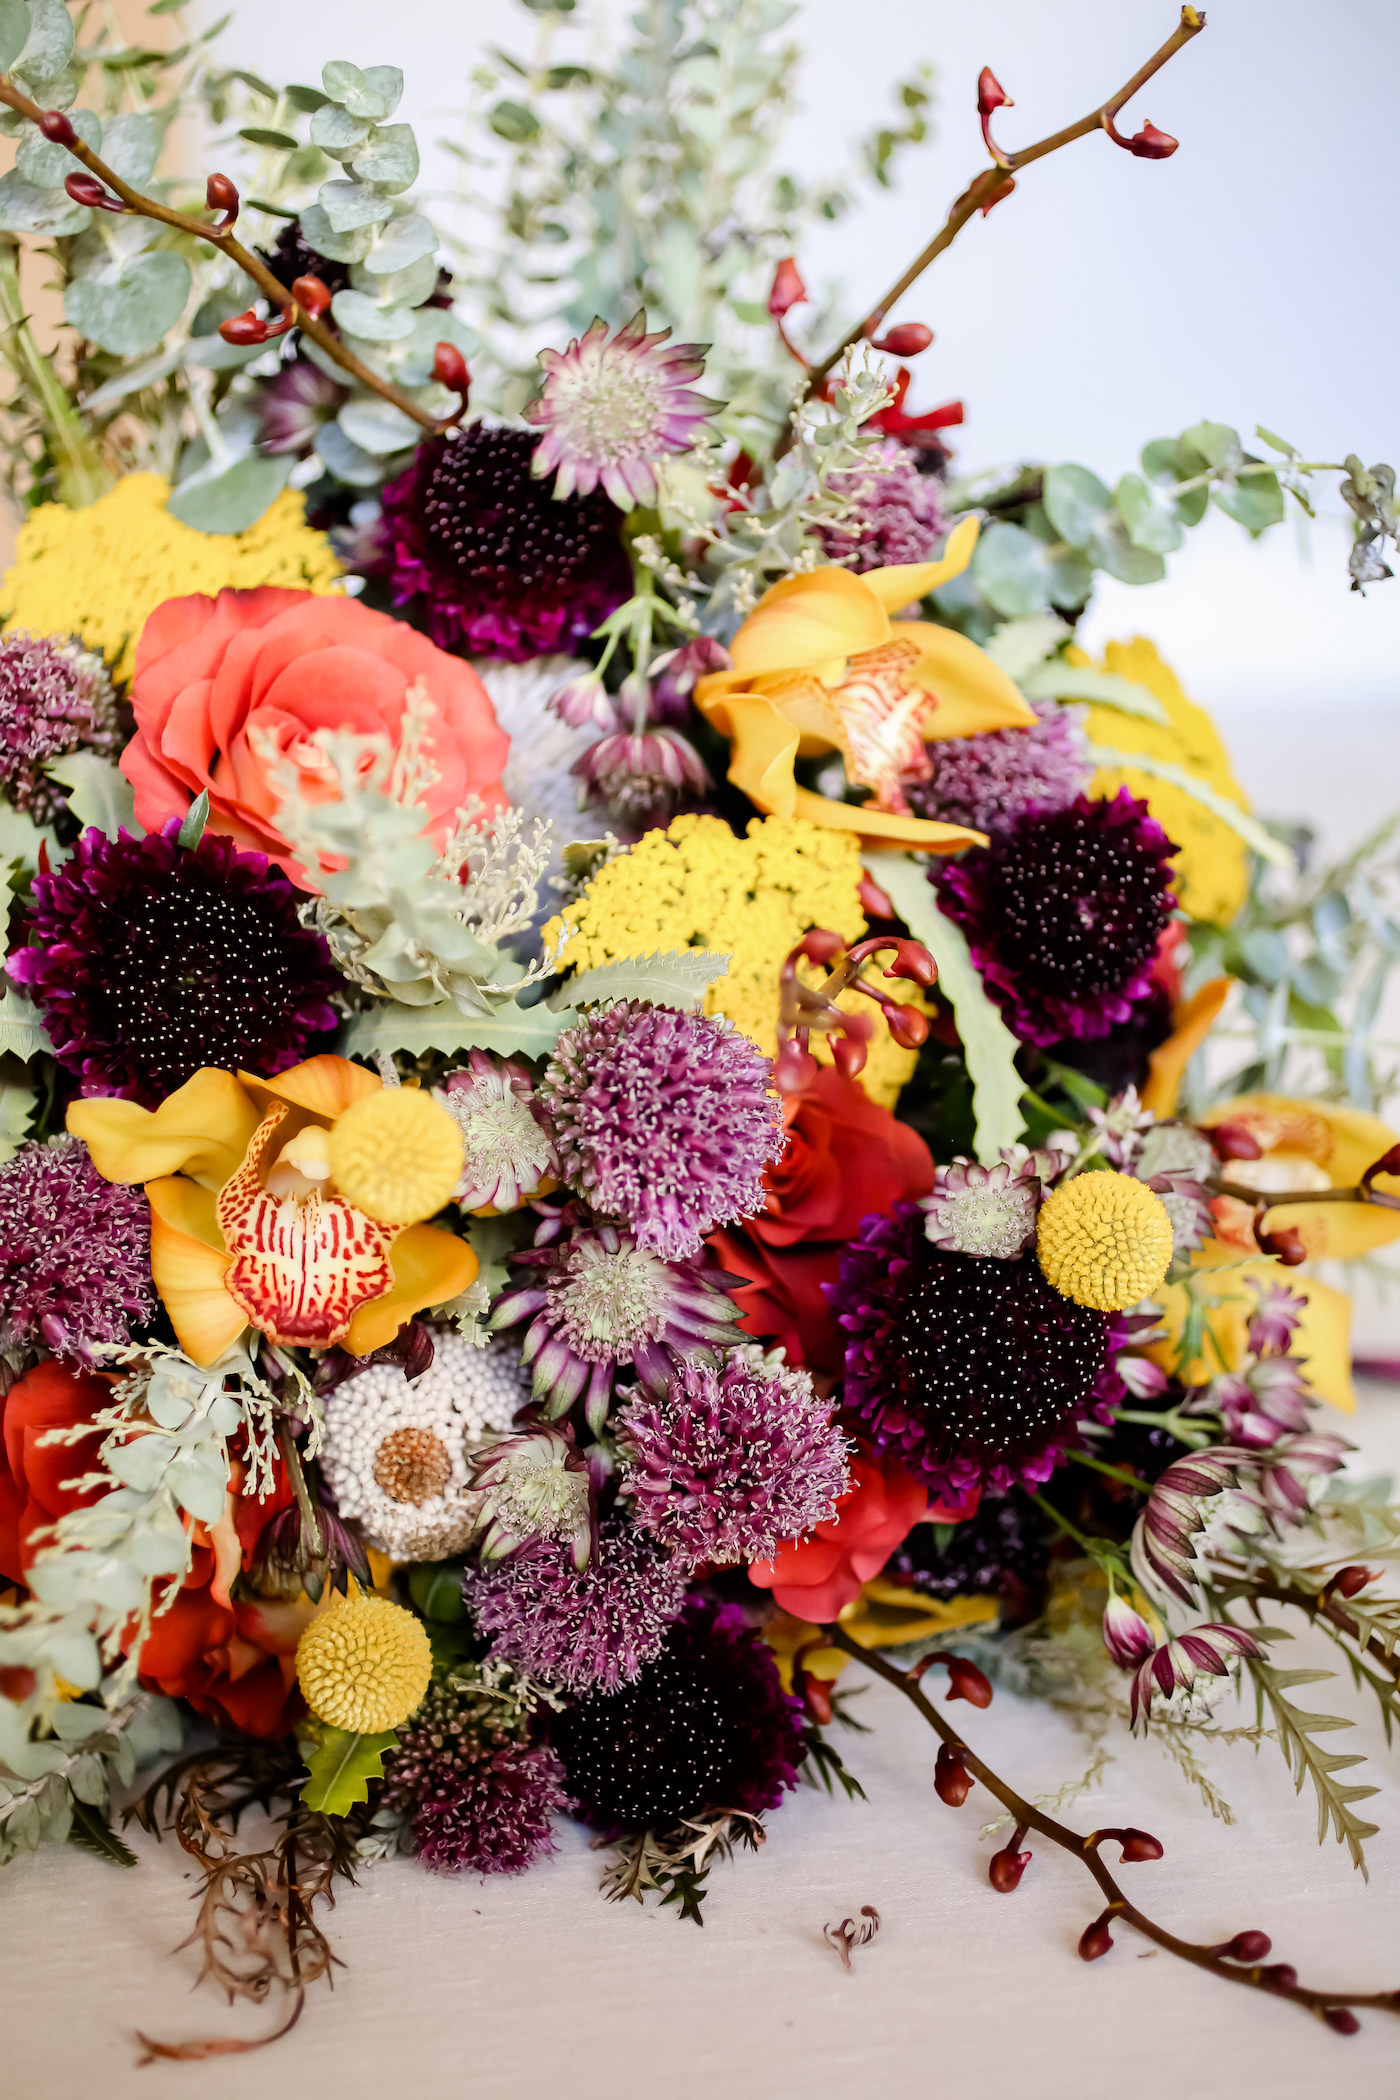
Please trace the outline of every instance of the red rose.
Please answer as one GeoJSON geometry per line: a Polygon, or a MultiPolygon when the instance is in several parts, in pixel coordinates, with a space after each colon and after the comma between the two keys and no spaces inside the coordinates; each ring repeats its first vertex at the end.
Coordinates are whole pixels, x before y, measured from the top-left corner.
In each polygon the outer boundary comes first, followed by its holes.
{"type": "Polygon", "coordinates": [[[829,1310],[822,1285],[837,1282],[841,1250],[870,1212],[888,1213],[896,1201],[915,1199],[932,1191],[935,1165],[922,1138],[831,1067],[823,1067],[809,1089],[786,1103],[789,1144],[785,1158],[765,1171],[769,1207],[762,1215],[711,1235],[709,1243],[725,1269],[747,1279],[733,1294],[742,1311],[744,1328],[752,1337],[783,1344],[791,1362],[839,1376],[844,1364],[844,1338],[829,1310]]]}
{"type": "Polygon", "coordinates": [[[751,1563],[747,1574],[757,1586],[771,1591],[778,1606],[803,1621],[820,1624],[832,1621],[859,1595],[863,1584],[878,1574],[915,1524],[929,1513],[928,1489],[887,1453],[876,1457],[864,1451],[851,1462],[851,1484],[831,1519],[816,1526],[814,1532],[801,1542],[782,1542],[772,1561],[751,1563]]]}
{"type": "Polygon", "coordinates": [[[94,1469],[96,1445],[89,1436],[75,1442],[44,1443],[48,1430],[71,1427],[89,1420],[110,1401],[111,1380],[94,1374],[72,1372],[56,1362],[40,1363],[0,1398],[0,1577],[23,1583],[35,1553],[45,1542],[41,1532],[61,1515],[96,1499],[96,1491],[76,1492],[64,1484],[94,1469]]]}

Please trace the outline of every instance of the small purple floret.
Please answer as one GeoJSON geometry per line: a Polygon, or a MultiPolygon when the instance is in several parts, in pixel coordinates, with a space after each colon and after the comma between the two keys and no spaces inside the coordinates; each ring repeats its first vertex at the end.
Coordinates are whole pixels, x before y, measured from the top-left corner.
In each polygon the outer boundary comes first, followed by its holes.
{"type": "Polygon", "coordinates": [[[577,1570],[568,1541],[541,1541],[498,1566],[468,1575],[463,1593],[482,1633],[493,1637],[492,1654],[570,1691],[610,1690],[634,1678],[660,1651],[685,1599],[686,1575],[652,1540],[621,1518],[612,1517],[600,1526],[599,1541],[584,1570],[577,1570]]]}
{"type": "Polygon", "coordinates": [[[929,779],[904,784],[910,807],[921,817],[965,826],[997,837],[1031,810],[1053,811],[1065,808],[1087,787],[1092,772],[1085,755],[1085,738],[1074,711],[1050,701],[1030,701],[1037,716],[1035,725],[935,740],[926,747],[932,771],[929,779]]]}
{"type": "Polygon", "coordinates": [[[13,1360],[42,1349],[71,1361],[91,1363],[96,1345],[126,1343],[133,1325],[144,1326],[157,1310],[149,1263],[149,1210],[143,1191],[107,1182],[98,1174],[82,1141],[65,1136],[47,1144],[27,1143],[0,1171],[0,1350],[13,1360]]]}

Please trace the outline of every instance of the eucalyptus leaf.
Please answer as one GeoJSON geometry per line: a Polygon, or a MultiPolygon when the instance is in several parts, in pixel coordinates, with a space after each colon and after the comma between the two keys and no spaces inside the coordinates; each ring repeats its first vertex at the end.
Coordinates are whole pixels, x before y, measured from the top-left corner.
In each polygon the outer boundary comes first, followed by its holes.
{"type": "Polygon", "coordinates": [[[54,80],[63,73],[73,55],[75,30],[67,8],[60,0],[29,0],[29,29],[21,50],[8,69],[26,86],[36,86],[54,80]]]}
{"type": "Polygon", "coordinates": [[[179,367],[190,346],[177,345],[162,350],[119,373],[80,402],[84,415],[96,415],[115,405],[132,393],[157,383],[179,367]]]}
{"type": "Polygon", "coordinates": [[[332,179],[323,184],[318,194],[320,203],[332,228],[339,234],[379,225],[389,216],[391,206],[370,181],[352,182],[341,179],[332,179]]]}
{"type": "Polygon", "coordinates": [[[322,82],[326,97],[336,103],[342,102],[347,95],[363,88],[364,76],[359,67],[348,61],[329,61],[322,68],[322,82]]]}
{"type": "MultiPolygon", "coordinates": [[[[61,188],[67,175],[79,167],[74,155],[64,146],[50,141],[35,127],[26,132],[15,153],[15,170],[24,181],[41,188],[61,188]]],[[[95,152],[101,149],[103,132],[101,120],[97,113],[86,109],[74,109],[70,114],[70,122],[85,144],[95,152]]]]}
{"type": "Polygon", "coordinates": [[[295,137],[283,131],[261,126],[250,126],[239,129],[239,137],[255,145],[275,150],[293,151],[298,150],[299,142],[295,137]]]}
{"type": "Polygon", "coordinates": [[[317,433],[316,452],[328,472],[349,486],[371,488],[377,486],[386,476],[385,461],[354,443],[334,421],[323,425],[317,433]]]}
{"type": "Polygon", "coordinates": [[[1160,581],[1166,576],[1165,564],[1161,554],[1133,543],[1121,519],[1109,518],[1101,522],[1095,532],[1089,553],[1092,560],[1117,580],[1133,586],[1142,586],[1160,581]]]}
{"type": "Polygon", "coordinates": [[[0,72],[9,72],[21,52],[30,30],[29,11],[23,0],[0,0],[0,72]]]}
{"type": "Polygon", "coordinates": [[[979,537],[972,563],[972,576],[995,611],[1007,617],[1022,617],[1044,612],[1051,603],[1049,559],[1042,543],[1019,525],[998,521],[987,528],[979,537]]]}
{"type": "Polygon", "coordinates": [[[353,173],[358,180],[379,185],[383,190],[394,193],[407,189],[417,178],[421,162],[412,127],[406,124],[378,127],[370,141],[355,156],[351,164],[353,173]]]}
{"type": "Polygon", "coordinates": [[[1213,504],[1256,537],[1271,526],[1282,521],[1284,514],[1284,497],[1275,473],[1250,474],[1234,482],[1215,486],[1210,493],[1213,504]]]}
{"type": "Polygon", "coordinates": [[[394,453],[416,443],[421,435],[420,426],[393,404],[375,396],[356,396],[343,406],[337,418],[340,428],[355,445],[368,454],[381,455],[394,453]]]}
{"type": "Polygon", "coordinates": [[[302,1793],[303,1806],[325,1814],[342,1817],[368,1797],[369,1781],[383,1777],[383,1754],[398,1742],[397,1730],[363,1734],[327,1727],[322,1742],[308,1762],[308,1779],[302,1793]]]}
{"type": "Polygon", "coordinates": [[[323,207],[317,202],[304,209],[300,216],[301,236],[314,250],[328,259],[353,264],[362,260],[373,243],[374,233],[372,227],[364,227],[342,234],[333,227],[323,207]]]}
{"type": "Polygon", "coordinates": [[[132,356],[152,348],[180,318],[188,299],[191,282],[189,266],[183,257],[166,249],[138,255],[116,267],[73,279],[65,292],[65,317],[78,332],[102,348],[120,356],[132,356]]]}
{"type": "MultiPolygon", "coordinates": [[[[162,141],[164,127],[156,116],[143,112],[121,114],[108,124],[103,139],[102,156],[117,175],[134,189],[143,190],[154,173],[162,141]]],[[[82,112],[73,110],[70,120],[76,124],[82,112]]]]}
{"type": "MultiPolygon", "coordinates": [[[[548,1054],[562,1032],[580,1018],[572,1007],[557,1011],[543,1004],[527,1009],[511,1004],[488,1016],[463,1014],[451,1001],[413,1008],[388,1001],[350,1018],[340,1036],[338,1048],[346,1056],[373,1057],[379,1050],[417,1055],[430,1050],[449,1052],[479,1047],[504,1055],[519,1054],[536,1057],[548,1054]]],[[[0,1024],[5,1010],[0,1006],[0,1024]]]]}
{"type": "Polygon", "coordinates": [[[1145,752],[1125,751],[1092,743],[1087,746],[1087,757],[1096,767],[1107,770],[1132,770],[1169,781],[1231,827],[1257,855],[1273,864],[1290,870],[1295,866],[1294,854],[1256,819],[1183,767],[1145,752]]]}
{"type": "Polygon", "coordinates": [[[380,306],[365,294],[349,288],[335,293],[331,310],[336,323],[345,333],[372,342],[389,342],[406,339],[414,333],[412,315],[399,308],[380,306]]]}
{"type": "Polygon", "coordinates": [[[1115,492],[1115,501],[1130,538],[1135,545],[1163,554],[1175,551],[1184,543],[1184,528],[1170,502],[1162,498],[1142,476],[1129,473],[1121,477],[1115,492]]]}
{"type": "Polygon", "coordinates": [[[310,130],[311,142],[333,158],[347,157],[369,142],[373,126],[366,120],[354,117],[336,103],[328,103],[312,115],[310,130]]]}
{"type": "Polygon", "coordinates": [[[1049,467],[1044,474],[1043,506],[1058,534],[1072,547],[1085,548],[1111,504],[1110,493],[1101,480],[1088,469],[1074,464],[1049,467]]]}
{"type": "Polygon", "coordinates": [[[114,840],[120,828],[137,838],[144,835],[143,827],[137,822],[134,811],[134,788],[112,760],[90,750],[79,750],[50,762],[44,771],[68,790],[68,809],[83,827],[95,827],[114,840]]]}
{"type": "Polygon", "coordinates": [[[523,143],[537,136],[541,127],[535,114],[517,101],[506,98],[498,102],[492,109],[488,120],[492,131],[507,142],[515,144],[523,143]]]}
{"type": "Polygon", "coordinates": [[[300,113],[311,114],[325,106],[329,99],[321,90],[302,84],[289,84],[283,91],[286,98],[300,113]]]}
{"type": "Polygon", "coordinates": [[[1237,465],[1244,455],[1238,433],[1233,427],[1209,421],[1203,421],[1182,433],[1182,441],[1196,451],[1209,466],[1216,469],[1237,465]]]}
{"type": "Polygon", "coordinates": [[[437,247],[437,234],[430,221],[421,214],[411,213],[390,220],[363,259],[365,269],[376,277],[388,276],[435,252],[437,247]]]}
{"type": "Polygon", "coordinates": [[[250,453],[230,463],[208,464],[180,483],[166,504],[171,514],[196,530],[217,534],[236,534],[249,530],[264,514],[286,485],[295,462],[290,455],[271,457],[250,453]]]}
{"type": "Polygon", "coordinates": [[[92,222],[92,210],[72,202],[62,187],[40,188],[25,181],[15,168],[0,176],[0,232],[25,233],[54,237],[76,235],[86,230],[92,222]]]}

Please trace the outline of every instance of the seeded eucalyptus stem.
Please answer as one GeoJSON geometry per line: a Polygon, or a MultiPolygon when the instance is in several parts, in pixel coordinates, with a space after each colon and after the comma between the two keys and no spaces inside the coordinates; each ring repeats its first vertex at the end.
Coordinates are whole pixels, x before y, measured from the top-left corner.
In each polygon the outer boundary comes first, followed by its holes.
{"type": "MultiPolygon", "coordinates": [[[[1291,2001],[1343,2033],[1355,2031],[1352,2008],[1400,2014],[1400,1991],[1361,1993],[1318,1990],[1299,1983],[1290,1965],[1228,1958],[1229,1941],[1215,1947],[1182,1940],[1159,1925],[1127,1897],[1101,1856],[1100,1844],[1111,1839],[1120,1843],[1145,1833],[1101,1830],[1081,1835],[1023,1798],[988,1766],[941,1715],[921,1689],[916,1672],[904,1672],[877,1651],[861,1647],[838,1622],[824,1627],[824,1638],[869,1668],[904,1695],[933,1729],[947,1753],[973,1779],[981,1783],[1009,1813],[1019,1833],[1011,1849],[1031,1830],[1081,1862],[1104,1897],[1104,1909],[1080,1940],[1082,1958],[1095,1959],[1112,1945],[1106,1929],[1115,1922],[1129,1926],[1169,1954],[1230,1982],[1291,2001]]],[[[1271,1951],[1263,1934],[1244,1934],[1238,1938],[1262,1942],[1262,1955],[1271,1951]]]]}
{"type": "MultiPolygon", "coordinates": [[[[294,315],[294,324],[346,373],[401,411],[428,433],[436,434],[446,427],[403,392],[355,355],[321,319],[305,312],[257,255],[237,240],[231,225],[223,228],[168,207],[132,188],[78,137],[64,148],[116,196],[128,212],[153,220],[205,241],[236,263],[274,307],[294,315]]],[[[11,108],[37,126],[45,112],[4,77],[0,75],[0,104],[11,108]]]]}

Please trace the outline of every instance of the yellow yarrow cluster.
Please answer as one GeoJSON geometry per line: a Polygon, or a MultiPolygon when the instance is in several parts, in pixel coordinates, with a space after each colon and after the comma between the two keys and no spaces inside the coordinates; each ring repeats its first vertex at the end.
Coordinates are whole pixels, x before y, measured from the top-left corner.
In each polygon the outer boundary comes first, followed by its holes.
{"type": "Polygon", "coordinates": [[[1155,1291],[1164,1280],[1172,1258],[1173,1236],[1171,1220],[1161,1199],[1142,1182],[1122,1173],[1095,1171],[1078,1175],[1053,1192],[1040,1211],[1037,1228],[1037,1250],[1042,1272],[1052,1287],[1075,1303],[1102,1311],[1124,1311],[1155,1291]]]}
{"type": "Polygon", "coordinates": [[[55,502],[31,511],[17,535],[15,563],[0,585],[0,620],[33,634],[74,634],[105,657],[116,678],[130,680],[141,630],[155,607],[170,597],[275,584],[325,595],[339,588],[340,565],[326,536],[306,526],[303,495],[285,490],[257,523],[241,534],[205,534],[182,523],[166,509],[170,485],[158,475],[130,474],[98,501],[77,511],[55,502]]]}
{"type": "MultiPolygon", "coordinates": [[[[855,836],[797,819],[754,818],[741,840],[721,818],[686,814],[664,831],[649,831],[633,848],[604,865],[577,900],[545,931],[549,939],[565,924],[576,930],[565,954],[569,965],[579,971],[634,956],[692,948],[731,953],[729,972],[706,989],[705,1012],[726,1016],[769,1057],[776,1049],[779,972],[785,956],[812,927],[830,928],[852,943],[867,930],[859,900],[860,848],[855,836]]],[[[916,1054],[894,1044],[870,1000],[852,991],[839,1001],[844,1008],[877,1017],[862,1083],[873,1099],[891,1107],[914,1068],[916,1054]]],[[[919,996],[907,980],[881,980],[896,999],[919,996]]],[[[829,1062],[825,1042],[814,1035],[813,1051],[829,1062]]]]}
{"type": "Polygon", "coordinates": [[[354,1733],[375,1734],[397,1728],[415,1711],[428,1687],[432,1663],[431,1645],[420,1621],[408,1610],[381,1596],[359,1593],[334,1605],[309,1622],[297,1645],[296,1666],[299,1686],[311,1712],[328,1725],[354,1733]]]}
{"type": "MultiPolygon", "coordinates": [[[[1102,668],[1143,686],[1163,704],[1169,721],[1162,725],[1103,706],[1090,706],[1086,726],[1091,741],[1127,752],[1137,751],[1180,767],[1244,810],[1249,801],[1234,775],[1228,752],[1209,714],[1186,697],[1177,679],[1150,642],[1140,637],[1130,642],[1107,644],[1102,668]]],[[[1174,860],[1176,893],[1182,909],[1193,918],[1225,925],[1237,914],[1248,893],[1248,850],[1237,832],[1184,790],[1153,775],[1130,769],[1105,769],[1095,775],[1089,792],[1095,797],[1111,797],[1124,785],[1147,805],[1180,850],[1174,860]]],[[[1082,652],[1072,651],[1072,661],[1089,662],[1082,652]]]]}

